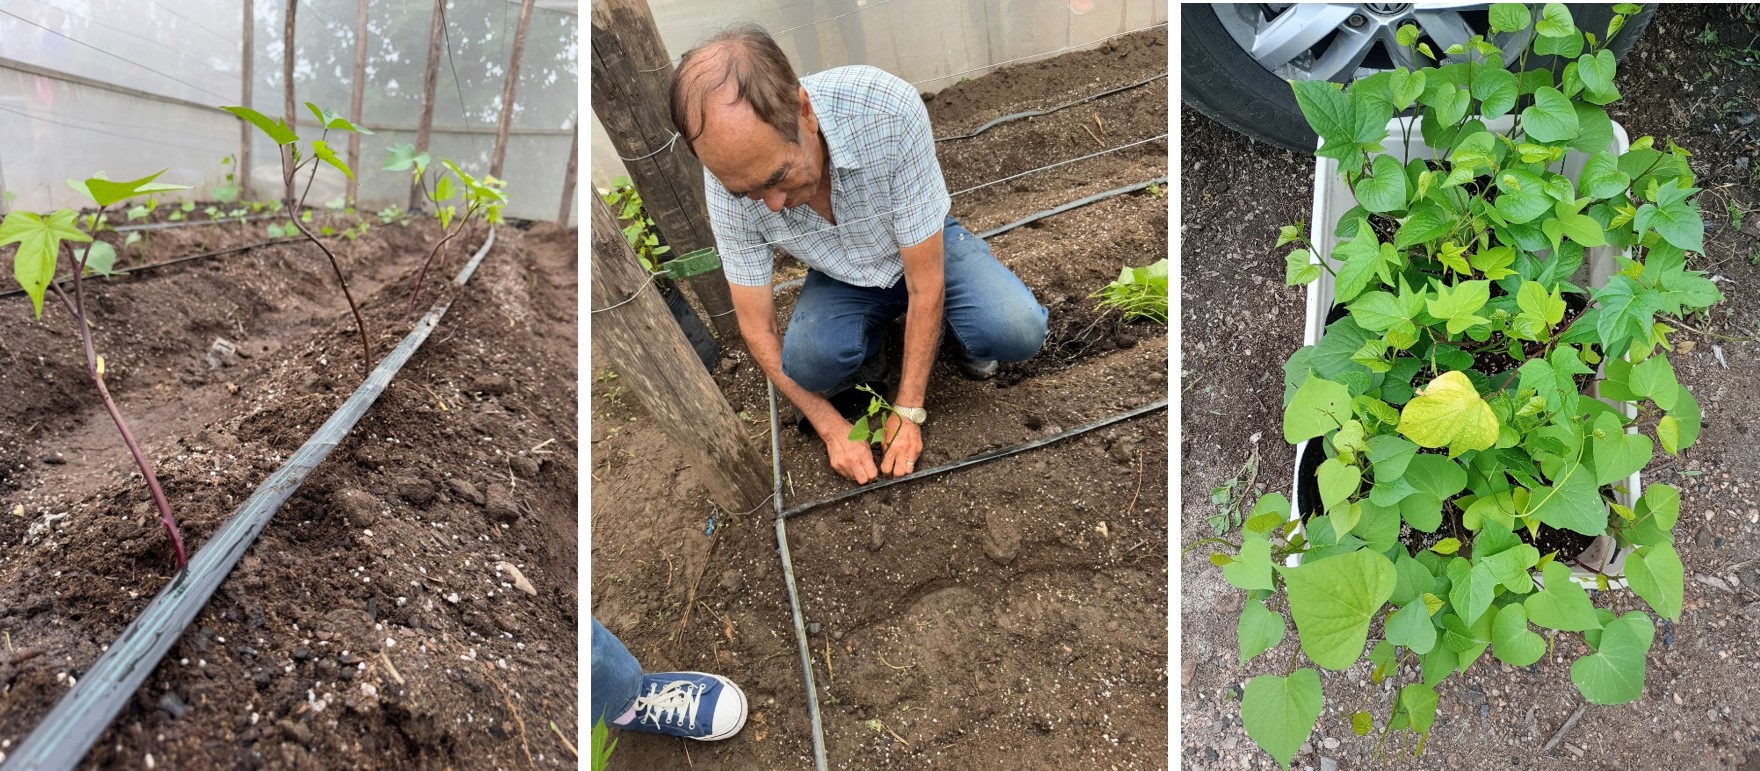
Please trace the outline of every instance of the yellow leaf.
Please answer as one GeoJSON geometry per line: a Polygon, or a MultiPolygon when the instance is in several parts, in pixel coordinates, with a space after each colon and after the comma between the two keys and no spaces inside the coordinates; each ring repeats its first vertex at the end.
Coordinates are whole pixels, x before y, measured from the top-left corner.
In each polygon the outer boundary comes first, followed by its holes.
{"type": "Polygon", "coordinates": [[[1430,381],[1402,410],[1397,431],[1423,447],[1430,448],[1448,447],[1451,459],[1468,450],[1486,450],[1496,443],[1499,433],[1499,424],[1489,405],[1479,395],[1464,373],[1452,370],[1430,381]]]}

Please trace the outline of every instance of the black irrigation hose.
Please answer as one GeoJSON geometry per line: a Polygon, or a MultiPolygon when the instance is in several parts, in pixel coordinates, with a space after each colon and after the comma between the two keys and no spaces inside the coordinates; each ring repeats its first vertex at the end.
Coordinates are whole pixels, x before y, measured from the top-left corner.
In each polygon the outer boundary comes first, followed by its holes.
{"type": "Polygon", "coordinates": [[[1098,193],[1045,210],[1016,221],[977,234],[980,239],[987,239],[1033,222],[1120,195],[1167,183],[1168,177],[1164,175],[1151,180],[1098,193]]]}
{"type": "Polygon", "coordinates": [[[132,225],[128,224],[117,226],[106,226],[111,230],[118,232],[124,232],[166,230],[199,225],[219,225],[285,217],[285,214],[259,213],[240,217],[231,217],[214,219],[153,222],[132,225]]]}
{"type": "MultiPolygon", "coordinates": [[[[189,561],[186,572],[178,575],[117,638],[28,736],[4,765],[5,771],[34,771],[74,769],[124,706],[137,692],[284,502],[345,437],[432,332],[450,306],[451,299],[441,299],[309,440],[273,473],[189,561]]],[[[451,282],[462,288],[494,243],[494,228],[490,228],[486,242],[451,282]]]]}
{"type": "Polygon", "coordinates": [[[780,513],[783,518],[794,517],[807,511],[841,501],[896,484],[913,481],[1015,454],[1057,442],[1167,407],[1169,400],[1163,399],[1080,427],[1013,446],[984,452],[965,459],[919,471],[902,477],[885,479],[785,509],[780,513]]]}
{"type": "MultiPolygon", "coordinates": [[[[1098,193],[1045,210],[1016,221],[976,234],[980,239],[987,239],[1039,220],[1114,197],[1144,189],[1159,184],[1165,184],[1169,178],[1165,175],[1151,180],[1098,193]]],[[[780,282],[774,285],[773,293],[779,293],[785,289],[801,285],[805,282],[803,277],[780,282]]]]}
{"type": "Polygon", "coordinates": [[[775,522],[776,537],[792,614],[794,629],[801,660],[811,726],[815,766],[816,771],[828,771],[824,742],[822,723],[812,668],[812,658],[806,632],[787,539],[786,520],[782,495],[783,478],[781,465],[780,428],[774,383],[768,383],[774,490],[772,499],[776,513],[775,522]]]}
{"type": "Polygon", "coordinates": [[[990,120],[968,134],[935,138],[936,143],[974,138],[996,126],[1018,120],[1051,114],[1068,108],[1110,95],[1140,87],[1168,76],[1166,71],[1144,80],[1103,91],[1060,105],[1040,110],[1033,110],[1014,113],[990,120]]]}

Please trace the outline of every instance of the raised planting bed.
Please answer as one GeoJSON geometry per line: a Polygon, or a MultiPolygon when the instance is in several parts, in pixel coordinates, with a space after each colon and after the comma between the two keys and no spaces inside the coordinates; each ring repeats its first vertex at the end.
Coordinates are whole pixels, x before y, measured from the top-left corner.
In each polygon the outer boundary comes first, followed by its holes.
{"type": "MultiPolygon", "coordinates": [[[[789,543],[807,635],[831,768],[1161,768],[1166,764],[1166,412],[1157,410],[1064,442],[815,508],[788,520],[789,543]]],[[[769,508],[717,515],[682,455],[650,427],[612,373],[596,371],[594,385],[594,611],[649,669],[686,668],[727,674],[752,696],[752,715],[742,734],[729,742],[689,748],[696,769],[810,768],[813,752],[801,666],[769,508]]],[[[1038,221],[990,239],[992,250],[1050,306],[1052,337],[1040,355],[984,383],[966,382],[942,365],[932,372],[922,469],[1048,436],[1167,398],[1166,328],[1100,313],[1090,295],[1118,277],[1122,265],[1145,265],[1167,256],[1165,198],[1145,188],[1038,221]]],[[[1168,90],[1157,82],[1062,111],[998,126],[972,139],[941,142],[938,156],[952,191],[1104,149],[1133,142],[1164,133],[1168,90]]],[[[1118,85],[1140,82],[1166,70],[1164,30],[1122,38],[1107,47],[1009,69],[942,91],[927,103],[938,136],[964,134],[999,115],[1057,105],[1118,85]]],[[[1082,197],[1165,175],[1166,145],[1153,142],[955,197],[952,212],[976,233],[1082,197]]],[[[851,487],[829,471],[818,440],[786,427],[781,436],[785,506],[816,500],[851,487]]],[[[725,346],[717,377],[735,410],[749,417],[754,441],[768,442],[765,379],[739,346],[725,346]]],[[[673,740],[621,733],[612,768],[676,764],[680,749],[673,740]]],[[[792,308],[794,289],[778,294],[781,318],[792,308]]]]}
{"type": "MultiPolygon", "coordinates": [[[[541,226],[526,234],[504,226],[472,281],[455,295],[446,319],[351,433],[305,481],[85,759],[86,767],[234,768],[575,766],[549,722],[572,734],[576,707],[575,233],[541,226]],[[503,562],[517,569],[536,594],[525,593],[503,562]]],[[[322,254],[298,244],[266,247],[86,284],[110,386],[157,471],[192,553],[337,407],[362,379],[359,333],[322,254]]],[[[44,325],[32,322],[27,299],[0,299],[0,385],[12,396],[0,405],[0,539],[8,556],[0,565],[0,741],[15,747],[173,575],[173,561],[139,478],[91,390],[63,312],[51,306],[44,325]]],[[[409,294],[439,227],[424,217],[404,227],[375,225],[363,237],[330,240],[381,356],[410,330],[409,294]]],[[[264,239],[260,224],[181,227],[154,232],[141,254],[126,249],[120,268],[264,239]]],[[[479,226],[429,278],[428,299],[485,239],[479,226]]]]}

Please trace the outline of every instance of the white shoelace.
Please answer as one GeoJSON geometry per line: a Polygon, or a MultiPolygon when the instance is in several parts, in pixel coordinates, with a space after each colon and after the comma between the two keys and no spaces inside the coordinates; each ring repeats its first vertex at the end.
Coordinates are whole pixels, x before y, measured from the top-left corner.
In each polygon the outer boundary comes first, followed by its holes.
{"type": "Polygon", "coordinates": [[[694,730],[696,726],[696,718],[701,699],[707,689],[707,685],[698,685],[682,680],[668,683],[663,687],[655,686],[649,694],[640,696],[636,699],[635,708],[640,715],[639,722],[649,722],[658,727],[664,722],[694,730]]]}

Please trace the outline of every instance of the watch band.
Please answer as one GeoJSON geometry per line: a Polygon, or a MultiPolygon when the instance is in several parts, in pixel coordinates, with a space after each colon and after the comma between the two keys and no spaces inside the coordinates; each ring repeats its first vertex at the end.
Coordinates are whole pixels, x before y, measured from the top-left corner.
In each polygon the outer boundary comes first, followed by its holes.
{"type": "Polygon", "coordinates": [[[898,407],[894,406],[894,411],[902,417],[920,426],[927,420],[927,412],[925,408],[917,407],[898,407]]]}

